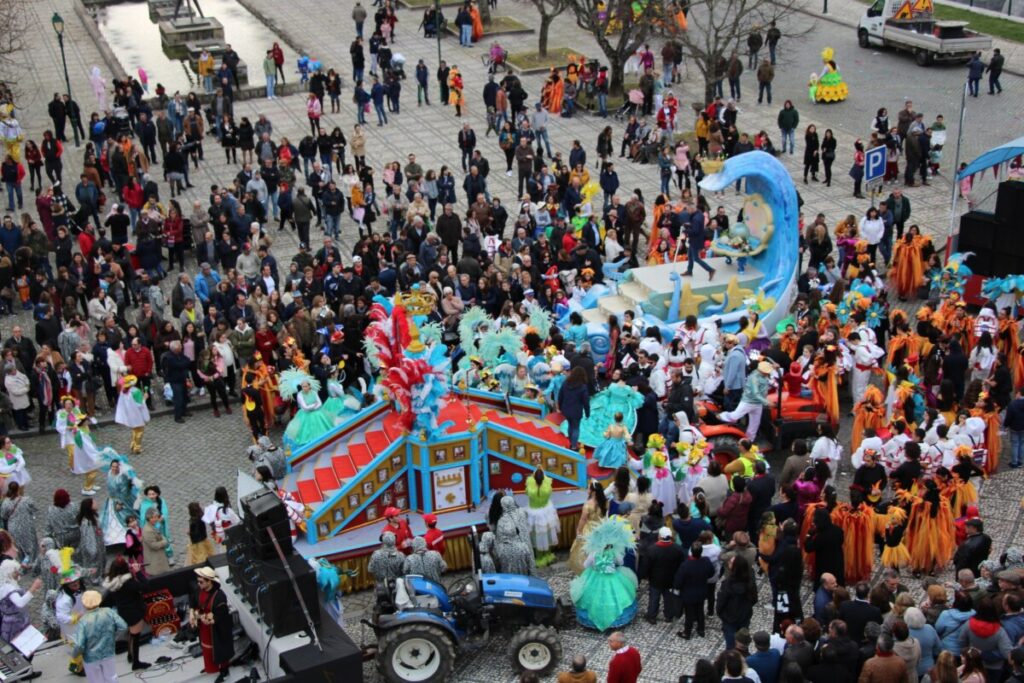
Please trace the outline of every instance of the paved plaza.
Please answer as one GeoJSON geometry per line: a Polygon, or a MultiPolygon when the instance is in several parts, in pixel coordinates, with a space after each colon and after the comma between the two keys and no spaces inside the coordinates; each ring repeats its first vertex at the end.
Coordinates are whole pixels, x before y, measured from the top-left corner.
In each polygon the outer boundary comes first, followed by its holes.
{"type": "MultiPolygon", "coordinates": [[[[949,129],[942,174],[930,186],[908,189],[915,221],[940,244],[948,234],[951,187],[947,175],[952,168],[965,68],[960,65],[917,67],[910,56],[859,48],[851,25],[865,6],[853,0],[831,0],[829,20],[801,13],[786,19],[797,32],[810,31],[797,40],[781,40],[772,104],[757,105],[754,72],[743,73],[738,129],[748,133],[767,130],[778,147],[781,142],[775,119],[784,100],[792,99],[800,113],[796,155],[781,157],[797,181],[808,220],[821,211],[832,225],[847,214],[862,215],[868,202],[854,198],[849,176],[855,138],[867,139],[876,109],[887,106],[892,120],[907,98],[928,122],[943,113],[949,129]],[[839,144],[833,187],[801,183],[802,132],[809,122],[834,131],[839,144]],[[821,49],[830,46],[851,93],[848,101],[830,105],[814,105],[807,100],[807,75],[821,70],[821,49]]],[[[486,121],[480,93],[487,78],[480,57],[490,43],[462,49],[452,37],[442,43],[443,58],[461,69],[466,83],[467,114],[462,120],[437,103],[437,43],[416,31],[421,12],[401,10],[394,49],[407,57],[401,112],[385,127],[367,126],[367,160],[378,172],[384,162],[403,161],[413,151],[424,169],[452,166],[462,188],[456,134],[465,120],[477,131],[479,148],[490,161],[489,191],[508,205],[515,200],[515,179],[504,176],[503,156],[494,137],[485,138],[486,121]],[[431,106],[416,107],[413,70],[419,57],[431,68],[431,106]]],[[[215,418],[206,408],[206,399],[197,399],[193,417],[179,426],[166,413],[154,419],[146,431],[143,454],[131,459],[143,480],[161,485],[169,507],[174,545],[184,553],[187,502],[210,503],[216,485],[233,486],[237,469],[250,469],[244,454],[249,434],[239,414],[215,418]]],[[[51,125],[45,107],[55,91],[65,91],[59,51],[48,19],[56,10],[66,19],[68,63],[73,92],[85,116],[97,107],[86,77],[94,64],[111,77],[100,51],[81,24],[69,0],[35,0],[26,3],[33,32],[20,81],[19,119],[29,138],[36,139],[51,125]]],[[[321,126],[350,132],[356,119],[351,97],[349,46],[356,34],[350,16],[352,3],[317,0],[245,0],[241,3],[268,20],[299,49],[345,76],[341,114],[325,114],[321,126]]],[[[715,655],[723,647],[717,618],[712,618],[706,638],[683,642],[675,637],[676,626],[635,623],[626,634],[644,655],[644,682],[674,681],[680,673],[691,673],[695,658],[715,655]]],[[[963,161],[1024,131],[1024,79],[1004,72],[1002,96],[969,99],[963,143],[963,161]]],[[[1024,472],[1006,470],[982,485],[981,510],[997,556],[1012,539],[1020,539],[1024,472]]],[[[53,432],[15,439],[24,451],[33,478],[30,493],[43,512],[53,489],[66,486],[77,502],[79,488],[66,471],[66,458],[53,432]]],[[[258,99],[235,103],[236,119],[266,114],[273,123],[276,138],[286,134],[295,144],[309,129],[301,94],[272,100],[258,99]]],[[[462,683],[495,683],[515,680],[500,639],[460,659],[453,680],[462,683]]],[[[592,168],[596,162],[595,145],[600,130],[610,122],[619,140],[623,123],[582,115],[553,121],[550,132],[553,147],[567,156],[573,139],[581,140],[592,168]]],[[[225,183],[236,174],[211,137],[206,139],[206,160],[191,176],[194,186],[181,201],[184,207],[196,199],[206,204],[209,185],[225,183]]],[[[610,655],[600,635],[574,627],[563,633],[565,656],[584,653],[601,677],[610,655]]],[[[570,16],[560,16],[551,29],[551,47],[568,46],[604,61],[592,38],[577,28],[570,16]]],[[[622,161],[617,166],[623,194],[638,186],[650,200],[658,188],[657,167],[622,161]]],[[[690,103],[703,98],[697,69],[684,65],[685,81],[674,89],[683,105],[680,115],[685,130],[690,126],[690,103]]],[[[495,16],[513,16],[535,28],[540,23],[533,5],[519,0],[498,0],[495,16]]],[[[95,430],[95,442],[127,452],[128,430],[109,425],[95,430]]],[[[278,262],[286,264],[298,247],[294,233],[273,231],[278,262]]],[[[562,561],[543,571],[557,592],[567,598],[570,573],[562,561]]],[[[752,629],[771,624],[767,582],[762,580],[752,629]]],[[[536,49],[536,35],[500,36],[497,40],[510,51],[536,49]]],[[[66,145],[64,182],[77,180],[82,151],[66,145]]],[[[372,596],[365,592],[344,599],[350,624],[354,624],[372,596]]],[[[19,323],[31,336],[32,323],[26,313],[0,320],[2,339],[19,323]]],[[[539,97],[544,76],[523,77],[530,107],[539,97]]],[[[355,225],[343,216],[342,254],[349,254],[356,237],[355,225]]],[[[1005,50],[1008,69],[1024,70],[1024,50],[1005,50]]],[[[740,204],[732,191],[721,202],[733,216],[740,204]]],[[[358,624],[349,632],[358,643],[362,634],[358,624]]],[[[367,680],[377,680],[374,667],[366,666],[367,680]]],[[[289,81],[296,78],[293,65],[286,65],[289,81]]],[[[849,420],[844,417],[842,437],[849,433],[849,420]]],[[[465,207],[465,194],[458,189],[459,204],[465,207]]],[[[314,245],[323,235],[314,229],[314,245]]]]}

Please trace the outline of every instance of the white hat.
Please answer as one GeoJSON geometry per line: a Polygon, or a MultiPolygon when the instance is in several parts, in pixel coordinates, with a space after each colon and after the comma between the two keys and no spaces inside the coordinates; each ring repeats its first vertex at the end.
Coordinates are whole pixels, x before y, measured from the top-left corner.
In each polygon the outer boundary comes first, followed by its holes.
{"type": "Polygon", "coordinates": [[[673,531],[667,527],[663,527],[659,529],[658,536],[660,540],[672,540],[673,535],[673,531]]]}

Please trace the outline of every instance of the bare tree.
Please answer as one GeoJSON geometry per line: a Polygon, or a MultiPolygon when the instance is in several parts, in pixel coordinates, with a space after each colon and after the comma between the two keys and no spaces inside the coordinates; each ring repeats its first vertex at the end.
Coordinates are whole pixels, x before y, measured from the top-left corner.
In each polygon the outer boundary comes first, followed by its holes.
{"type": "Polygon", "coordinates": [[[550,26],[554,19],[566,9],[569,0],[531,0],[532,3],[539,12],[541,21],[540,26],[538,52],[541,57],[546,57],[548,50],[548,43],[550,26]]]}
{"type": "Polygon", "coordinates": [[[17,96],[19,92],[19,77],[25,73],[28,67],[25,63],[25,36],[29,34],[28,24],[23,0],[0,0],[0,79],[10,90],[13,96],[17,96]]]}
{"type": "Polygon", "coordinates": [[[803,7],[807,0],[703,0],[691,4],[687,16],[688,30],[673,33],[673,38],[681,44],[684,58],[689,58],[701,73],[705,87],[705,102],[714,99],[716,81],[725,77],[724,64],[735,50],[739,55],[747,52],[747,38],[755,31],[763,35],[773,20],[783,34],[783,40],[792,40],[808,33],[810,29],[800,31],[788,26],[783,20],[803,7]]]}
{"type": "Polygon", "coordinates": [[[660,22],[663,13],[657,0],[651,0],[635,12],[630,0],[608,0],[605,4],[600,0],[566,0],[568,6],[573,12],[578,26],[592,35],[608,61],[609,74],[609,95],[622,95],[624,83],[624,67],[627,60],[650,36],[655,25],[660,22]]]}

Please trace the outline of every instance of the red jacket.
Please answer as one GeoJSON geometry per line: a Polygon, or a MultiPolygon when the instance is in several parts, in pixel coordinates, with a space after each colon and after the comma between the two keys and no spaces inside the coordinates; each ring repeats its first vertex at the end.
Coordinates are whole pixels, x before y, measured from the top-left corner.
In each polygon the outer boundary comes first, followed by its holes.
{"type": "Polygon", "coordinates": [[[183,225],[183,219],[179,216],[168,216],[163,225],[164,232],[166,241],[169,246],[173,244],[180,244],[184,242],[183,225]]]}
{"type": "Polygon", "coordinates": [[[92,254],[96,239],[95,234],[86,230],[82,230],[78,236],[78,240],[81,253],[89,258],[92,254]]]}
{"type": "Polygon", "coordinates": [[[133,186],[125,186],[122,190],[122,195],[124,200],[128,205],[129,207],[137,210],[141,209],[144,204],[144,192],[142,187],[137,183],[133,186]]]}
{"type": "Polygon", "coordinates": [[[128,348],[125,353],[124,361],[132,374],[139,378],[149,377],[152,373],[154,363],[154,359],[151,351],[147,348],[143,346],[137,351],[132,347],[128,348]]]}
{"type": "Polygon", "coordinates": [[[423,537],[426,540],[428,549],[436,551],[442,555],[444,555],[446,547],[446,543],[443,531],[436,528],[428,528],[423,537]]]}
{"type": "Polygon", "coordinates": [[[641,658],[638,650],[631,646],[628,646],[625,651],[617,653],[612,659],[609,665],[607,683],[636,683],[642,670],[641,658]]]}

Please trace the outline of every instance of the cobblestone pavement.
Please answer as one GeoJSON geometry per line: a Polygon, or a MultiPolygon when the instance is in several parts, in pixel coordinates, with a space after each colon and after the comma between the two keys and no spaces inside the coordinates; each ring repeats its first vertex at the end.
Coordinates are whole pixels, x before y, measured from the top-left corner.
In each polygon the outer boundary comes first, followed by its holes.
{"type": "MultiPolygon", "coordinates": [[[[801,129],[809,122],[834,129],[840,145],[833,187],[798,184],[808,217],[823,211],[831,223],[848,213],[861,214],[867,203],[852,198],[852,181],[846,176],[855,137],[866,137],[875,109],[884,105],[894,114],[909,97],[930,123],[935,113],[944,113],[950,130],[944,168],[951,166],[964,71],[960,66],[916,67],[907,56],[858,49],[854,30],[801,14],[789,20],[797,30],[811,29],[810,35],[781,43],[773,105],[756,105],[754,74],[743,73],[740,130],[767,130],[779,143],[775,120],[782,101],[792,98],[801,113],[801,129]],[[851,92],[850,100],[827,107],[806,102],[806,75],[820,70],[820,50],[831,45],[851,92]]],[[[399,14],[397,50],[406,56],[409,77],[403,90],[403,110],[386,128],[368,127],[368,156],[375,167],[414,151],[424,168],[458,167],[457,132],[464,119],[477,130],[483,154],[491,160],[490,192],[510,204],[515,193],[514,181],[502,174],[501,153],[493,139],[481,137],[486,125],[479,95],[486,78],[480,59],[487,45],[461,49],[450,39],[443,43],[444,59],[461,67],[467,84],[467,118],[456,119],[451,108],[436,105],[436,82],[431,78],[432,107],[415,107],[412,70],[418,58],[425,58],[432,74],[437,65],[436,43],[413,33],[420,14],[403,10],[399,14]]],[[[217,484],[233,487],[236,468],[248,468],[243,451],[249,437],[239,415],[217,418],[198,406],[186,425],[177,425],[167,416],[157,416],[146,431],[144,454],[132,459],[144,481],[161,485],[170,506],[170,520],[176,548],[183,551],[186,532],[185,505],[192,500],[208,503],[217,484]]],[[[96,107],[86,79],[90,66],[104,62],[75,15],[70,0],[43,0],[26,4],[36,31],[26,56],[20,121],[35,140],[50,125],[44,109],[53,91],[63,91],[59,50],[49,31],[49,15],[58,10],[67,23],[68,64],[75,96],[87,113],[96,107]]],[[[317,59],[348,74],[348,47],[354,36],[349,4],[294,0],[284,5],[274,0],[246,0],[246,4],[304,43],[317,59]]],[[[694,658],[715,653],[722,647],[716,620],[711,619],[708,638],[690,641],[684,651],[669,625],[650,626],[640,621],[628,629],[628,636],[644,652],[644,681],[667,681],[692,668],[694,658]]],[[[1016,135],[1021,128],[1022,78],[1003,75],[1004,96],[969,101],[963,155],[965,160],[1016,135]]],[[[1023,473],[1007,471],[985,485],[981,508],[998,552],[1020,532],[1020,495],[1023,473]]],[[[68,474],[55,434],[19,438],[34,479],[30,492],[44,511],[51,491],[63,485],[78,499],[76,482],[68,474]]],[[[236,116],[267,113],[276,131],[298,141],[308,128],[301,96],[252,101],[237,103],[236,116]]],[[[909,190],[915,217],[929,233],[944,238],[949,220],[950,184],[940,176],[928,187],[909,190]]],[[[500,638],[483,650],[461,659],[453,680],[470,683],[513,680],[500,638]]],[[[580,139],[590,156],[604,120],[587,116],[552,122],[552,146],[567,155],[572,139],[580,139]]],[[[185,199],[206,201],[206,189],[235,175],[208,137],[205,162],[193,176],[194,188],[185,199]]],[[[582,651],[602,674],[609,658],[602,639],[591,632],[571,628],[563,634],[566,657],[582,651]]],[[[551,46],[568,45],[600,57],[592,39],[580,32],[566,15],[553,24],[551,46]]],[[[650,198],[657,187],[656,168],[620,163],[618,169],[624,191],[640,186],[650,198]]],[[[539,23],[532,5],[522,0],[501,0],[495,15],[511,15],[535,27],[539,23]]],[[[347,82],[341,115],[325,114],[323,127],[341,126],[347,133],[356,119],[347,82]]],[[[114,426],[96,429],[96,443],[126,450],[128,431],[114,426]]],[[[694,68],[688,68],[681,90],[686,125],[690,103],[703,91],[694,68]]],[[[566,595],[570,576],[561,562],[545,571],[559,594],[566,595]]],[[[285,263],[298,247],[293,232],[280,233],[274,251],[285,263]]],[[[511,51],[535,49],[536,36],[501,37],[499,41],[511,51]]],[[[371,598],[366,592],[345,598],[350,624],[371,598]]],[[[859,14],[855,0],[833,0],[830,7],[847,21],[859,14]]],[[[64,180],[71,182],[80,166],[81,152],[69,144],[64,180]]],[[[768,624],[767,589],[764,585],[755,616],[755,628],[768,624]]],[[[538,99],[542,76],[524,77],[530,105],[538,99]]],[[[26,314],[0,320],[0,332],[6,339],[14,322],[32,327],[26,314]]],[[[799,177],[802,141],[798,141],[797,156],[782,158],[795,177],[799,177]]],[[[342,244],[349,249],[354,242],[354,225],[344,222],[342,244]]],[[[739,207],[736,196],[730,193],[722,202],[732,214],[739,207]]],[[[608,120],[619,135],[623,124],[608,120]]],[[[369,680],[374,680],[373,666],[367,667],[369,680]]]]}

